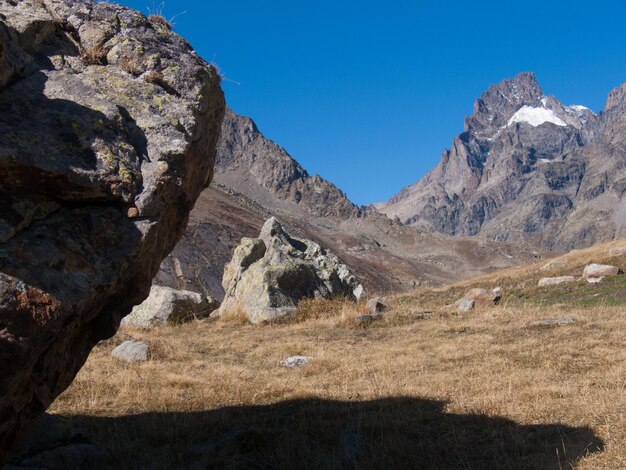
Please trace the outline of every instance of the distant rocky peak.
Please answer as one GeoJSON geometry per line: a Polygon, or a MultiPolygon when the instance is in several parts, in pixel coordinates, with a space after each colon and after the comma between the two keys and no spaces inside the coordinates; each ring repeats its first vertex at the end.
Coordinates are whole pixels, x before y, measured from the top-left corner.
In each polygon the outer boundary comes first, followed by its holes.
{"type": "Polygon", "coordinates": [[[607,99],[605,107],[605,111],[626,111],[626,82],[610,92],[607,99]]]}

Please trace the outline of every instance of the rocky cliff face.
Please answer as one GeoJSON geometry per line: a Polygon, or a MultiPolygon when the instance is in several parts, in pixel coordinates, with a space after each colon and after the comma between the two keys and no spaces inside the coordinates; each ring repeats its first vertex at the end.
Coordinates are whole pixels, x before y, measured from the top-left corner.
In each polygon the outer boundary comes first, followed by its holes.
{"type": "Polygon", "coordinates": [[[114,4],[75,0],[1,1],[0,9],[0,263],[0,460],[33,421],[70,383],[96,343],[113,335],[122,317],[147,295],[162,258],[172,249],[185,228],[188,215],[200,193],[211,180],[217,140],[225,106],[217,72],[195,54],[187,43],[164,25],[150,23],[142,14],[114,4]]]}
{"type": "Polygon", "coordinates": [[[567,250],[626,234],[623,222],[624,190],[626,155],[622,150],[624,102],[624,86],[612,92],[607,102],[607,110],[598,116],[583,106],[565,106],[553,97],[545,97],[533,74],[524,73],[488,89],[476,102],[473,115],[466,119],[464,132],[454,139],[451,148],[445,151],[439,164],[419,182],[402,190],[388,202],[375,205],[377,209],[391,216],[397,216],[406,224],[435,230],[448,235],[467,236],[481,235],[492,240],[525,241],[555,250],[567,250]]]}
{"type": "Polygon", "coordinates": [[[359,214],[359,209],[336,186],[317,175],[312,176],[281,147],[268,139],[258,130],[256,124],[249,118],[235,114],[232,110],[227,109],[218,148],[218,155],[215,167],[216,181],[234,189],[249,198],[260,203],[266,207],[292,207],[315,216],[327,216],[343,218],[354,217],[359,214]]]}

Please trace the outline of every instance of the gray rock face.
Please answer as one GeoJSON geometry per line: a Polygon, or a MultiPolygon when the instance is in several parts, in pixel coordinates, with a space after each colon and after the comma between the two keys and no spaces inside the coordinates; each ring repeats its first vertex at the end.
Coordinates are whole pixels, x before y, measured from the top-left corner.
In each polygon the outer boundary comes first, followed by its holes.
{"type": "Polygon", "coordinates": [[[182,234],[195,200],[211,180],[216,144],[225,106],[217,72],[194,53],[187,42],[164,27],[150,23],[142,14],[114,4],[72,0],[0,1],[0,281],[0,462],[33,421],[69,385],[96,343],[114,334],[122,317],[146,297],[160,263],[182,234]]]}
{"type": "Polygon", "coordinates": [[[304,298],[328,298],[339,295],[355,299],[360,284],[345,265],[341,263],[337,257],[311,240],[293,238],[285,231],[277,220],[272,217],[265,222],[257,239],[244,238],[241,244],[236,248],[232,259],[225,269],[223,283],[226,294],[218,315],[241,308],[251,323],[257,323],[287,318],[295,312],[298,302],[304,298]]]}
{"type": "Polygon", "coordinates": [[[122,319],[121,326],[126,327],[151,328],[168,324],[180,324],[196,318],[208,317],[210,313],[219,307],[219,302],[198,293],[184,290],[178,290],[162,286],[153,285],[147,299],[139,305],[135,306],[130,314],[122,319]]]}
{"type": "Polygon", "coordinates": [[[545,96],[532,73],[524,73],[489,88],[476,102],[474,112],[466,121],[464,133],[455,138],[450,149],[445,151],[439,164],[420,181],[404,189],[390,200],[374,206],[391,217],[398,216],[404,223],[455,236],[473,236],[479,234],[493,240],[524,241],[548,248],[563,251],[626,235],[626,110],[623,86],[611,93],[605,111],[598,116],[586,108],[578,106],[565,106],[553,97],[545,96]]]}
{"type": "Polygon", "coordinates": [[[115,348],[111,353],[112,357],[125,362],[144,362],[148,360],[149,345],[143,341],[131,340],[127,340],[115,348]]]}

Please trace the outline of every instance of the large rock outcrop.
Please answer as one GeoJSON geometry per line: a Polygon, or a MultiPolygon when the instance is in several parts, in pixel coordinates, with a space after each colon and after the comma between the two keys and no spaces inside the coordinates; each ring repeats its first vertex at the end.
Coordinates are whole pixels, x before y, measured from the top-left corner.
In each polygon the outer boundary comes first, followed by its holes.
{"type": "Polygon", "coordinates": [[[114,335],[122,317],[147,296],[160,263],[182,235],[195,200],[211,180],[217,140],[225,106],[217,72],[194,53],[189,44],[162,24],[153,24],[138,12],[113,4],[73,0],[1,1],[0,11],[0,462],[33,422],[71,382],[96,342],[114,335]]]}
{"type": "Polygon", "coordinates": [[[363,288],[357,279],[337,257],[311,240],[292,238],[273,216],[265,222],[258,238],[244,238],[241,243],[235,250],[232,260],[225,268],[223,283],[226,295],[217,315],[222,315],[234,311],[242,311],[251,323],[257,323],[287,318],[295,312],[298,302],[304,298],[328,298],[341,295],[354,299],[360,298],[363,292],[363,288]]]}

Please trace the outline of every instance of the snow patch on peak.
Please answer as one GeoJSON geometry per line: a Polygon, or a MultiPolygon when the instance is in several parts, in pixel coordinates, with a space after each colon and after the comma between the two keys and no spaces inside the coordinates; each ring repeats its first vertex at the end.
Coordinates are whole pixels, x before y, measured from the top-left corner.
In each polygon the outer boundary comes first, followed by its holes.
{"type": "Polygon", "coordinates": [[[588,108],[584,106],[580,105],[570,105],[572,106],[568,106],[564,109],[568,110],[572,110],[578,114],[582,114],[587,112],[591,112],[594,116],[596,114],[588,108]]]}
{"type": "Polygon", "coordinates": [[[540,108],[528,106],[523,106],[514,114],[508,122],[507,127],[517,122],[522,122],[527,123],[534,127],[541,125],[548,122],[564,127],[568,125],[562,120],[551,110],[542,107],[540,108]]]}

